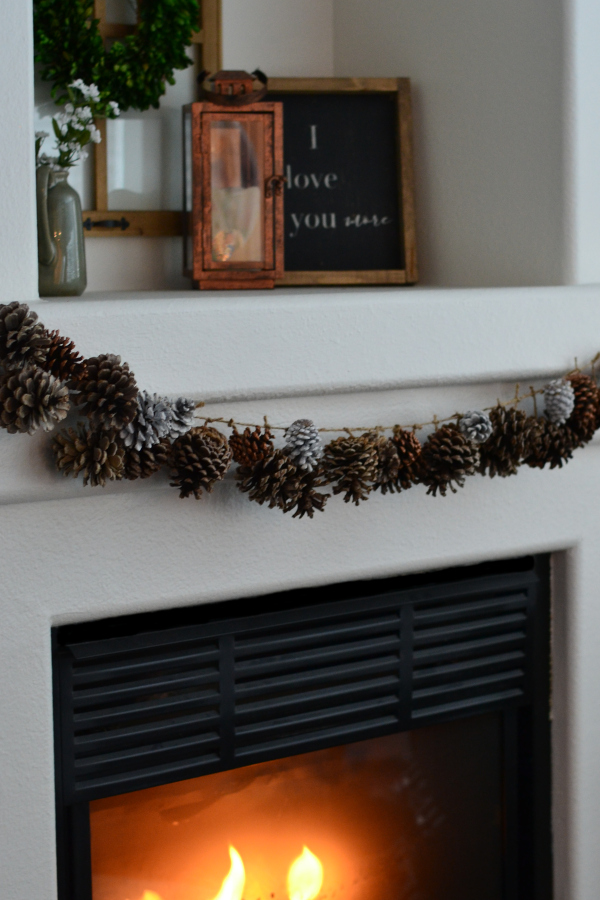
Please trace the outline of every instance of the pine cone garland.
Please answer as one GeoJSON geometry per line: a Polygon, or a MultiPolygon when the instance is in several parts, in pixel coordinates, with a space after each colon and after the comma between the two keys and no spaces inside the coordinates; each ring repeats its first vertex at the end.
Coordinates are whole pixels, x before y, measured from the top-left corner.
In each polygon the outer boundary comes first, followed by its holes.
{"type": "Polygon", "coordinates": [[[123,479],[131,480],[144,479],[154,474],[168,463],[171,447],[168,441],[164,440],[159,443],[154,445],[150,448],[143,447],[139,451],[133,448],[125,450],[124,455],[123,479]]]}
{"type": "Polygon", "coordinates": [[[331,495],[328,493],[317,492],[316,488],[322,485],[322,480],[320,476],[314,472],[304,474],[301,481],[301,489],[300,494],[294,508],[293,518],[301,518],[305,515],[312,519],[314,515],[314,510],[323,511],[327,501],[331,495]]]}
{"type": "Polygon", "coordinates": [[[483,475],[506,477],[516,474],[519,467],[526,457],[532,453],[539,439],[543,421],[528,415],[520,409],[498,405],[491,410],[490,417],[493,429],[490,437],[480,448],[480,462],[478,470],[483,475]]]}
{"type": "Polygon", "coordinates": [[[65,418],[70,408],[68,388],[52,375],[35,366],[31,365],[19,370],[10,370],[0,378],[0,425],[10,433],[33,433],[40,428],[47,432],[52,430],[56,424],[65,418]]]}
{"type": "Polygon", "coordinates": [[[366,500],[377,478],[379,467],[379,458],[377,446],[367,434],[359,437],[349,436],[335,439],[325,446],[322,464],[325,484],[333,484],[333,494],[344,493],[344,501],[357,505],[362,501],[366,500]]]}
{"type": "Polygon", "coordinates": [[[597,420],[600,409],[600,392],[595,382],[591,377],[580,372],[576,372],[566,378],[574,390],[574,409],[567,423],[574,436],[575,446],[582,446],[590,441],[593,437],[597,427],[597,420]]]}
{"type": "Polygon", "coordinates": [[[0,307],[0,362],[9,368],[24,366],[26,364],[34,364],[43,365],[51,343],[50,337],[34,311],[30,311],[28,305],[14,302],[0,307]]]}
{"type": "Polygon", "coordinates": [[[573,449],[577,446],[575,438],[570,428],[547,420],[541,419],[537,439],[531,452],[524,461],[530,467],[543,469],[547,464],[550,469],[560,468],[572,458],[573,449]]]}
{"type": "Polygon", "coordinates": [[[471,441],[478,444],[484,443],[491,436],[493,429],[492,423],[488,414],[484,412],[475,410],[474,411],[469,410],[460,418],[459,427],[462,433],[471,441]]]}
{"type": "Polygon", "coordinates": [[[79,398],[82,414],[87,415],[95,428],[111,428],[122,429],[136,417],[138,390],[134,375],[130,371],[127,363],[121,363],[121,357],[110,354],[103,354],[86,360],[87,371],[77,386],[80,392],[79,398]]]}
{"type": "Polygon", "coordinates": [[[234,461],[240,466],[251,469],[260,461],[272,455],[274,451],[272,436],[267,429],[263,430],[257,426],[252,432],[247,426],[242,434],[235,429],[229,439],[234,461]]]}
{"type": "Polygon", "coordinates": [[[546,415],[550,422],[560,425],[564,424],[570,416],[573,411],[575,402],[575,395],[573,387],[571,383],[564,379],[556,379],[547,384],[544,390],[545,409],[546,415]]]}
{"type": "Polygon", "coordinates": [[[438,490],[443,497],[449,489],[456,494],[456,487],[463,487],[466,476],[474,474],[479,463],[479,449],[461,433],[458,427],[452,424],[445,424],[430,435],[423,447],[420,462],[420,481],[428,486],[428,494],[436,495],[438,490]]]}
{"type": "Polygon", "coordinates": [[[398,490],[397,483],[400,466],[400,463],[396,447],[392,440],[382,435],[375,433],[368,434],[372,439],[377,451],[378,459],[378,466],[373,490],[381,490],[382,494],[389,492],[393,493],[398,490]]]}
{"type": "Polygon", "coordinates": [[[288,427],[285,433],[286,444],[284,450],[296,465],[301,469],[311,473],[317,466],[323,454],[323,446],[319,432],[311,419],[298,419],[288,427]]]}
{"type": "Polygon", "coordinates": [[[59,471],[66,476],[71,475],[76,478],[83,471],[83,485],[105,486],[107,480],[119,480],[123,473],[124,448],[118,443],[116,430],[94,431],[80,425],[78,429],[68,428],[58,433],[53,440],[53,449],[59,471]]]}
{"type": "MultiPolygon", "coordinates": [[[[297,467],[287,454],[280,450],[275,450],[271,456],[261,459],[252,467],[240,466],[236,472],[236,476],[239,490],[249,495],[249,499],[260,504],[268,503],[269,508],[278,508],[285,512],[290,511],[296,507],[302,499],[305,488],[302,476],[297,467]]],[[[305,491],[304,496],[304,504],[312,502],[305,491]]]]}
{"type": "Polygon", "coordinates": [[[200,499],[204,490],[210,493],[215,483],[224,477],[231,462],[232,454],[226,437],[216,429],[208,426],[194,427],[176,439],[171,448],[170,459],[173,480],[170,485],[179,488],[181,499],[192,495],[200,499]]]}
{"type": "Polygon", "coordinates": [[[67,337],[60,335],[59,331],[55,330],[49,333],[50,345],[46,356],[40,366],[62,381],[75,383],[81,380],[86,372],[86,366],[82,355],[78,353],[73,342],[67,337]]]}
{"type": "Polygon", "coordinates": [[[395,491],[407,490],[414,484],[419,483],[420,458],[422,451],[422,445],[414,432],[403,429],[397,425],[393,431],[392,440],[397,451],[400,465],[395,485],[395,491]]]}
{"type": "Polygon", "coordinates": [[[166,437],[169,432],[170,412],[167,400],[155,394],[151,395],[146,391],[140,391],[137,397],[137,410],[134,419],[121,429],[120,436],[125,447],[139,451],[143,448],[149,449],[166,437]]]}

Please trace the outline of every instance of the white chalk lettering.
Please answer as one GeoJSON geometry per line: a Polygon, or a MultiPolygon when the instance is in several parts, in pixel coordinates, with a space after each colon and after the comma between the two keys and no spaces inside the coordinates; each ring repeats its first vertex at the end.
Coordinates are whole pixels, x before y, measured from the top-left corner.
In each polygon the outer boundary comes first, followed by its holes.
{"type": "Polygon", "coordinates": [[[336,212],[316,214],[318,213],[291,213],[291,217],[294,229],[288,233],[289,238],[293,238],[297,236],[302,225],[311,230],[319,228],[329,229],[333,229],[337,228],[336,212]]]}
{"type": "Polygon", "coordinates": [[[311,137],[311,142],[310,149],[317,149],[317,125],[310,125],[311,137]]]}
{"type": "Polygon", "coordinates": [[[304,214],[298,214],[292,213],[291,215],[292,221],[295,227],[295,231],[289,233],[289,237],[293,238],[297,235],[301,225],[304,214]]]}
{"type": "Polygon", "coordinates": [[[324,213],[322,215],[322,227],[326,229],[332,228],[330,229],[336,228],[336,214],[333,212],[329,214],[329,223],[327,225],[327,216],[328,214],[324,213]]]}
{"type": "Polygon", "coordinates": [[[335,182],[337,182],[338,178],[337,174],[333,173],[326,173],[324,180],[324,186],[328,189],[333,189],[335,186],[335,182]]]}
{"type": "Polygon", "coordinates": [[[305,224],[307,228],[312,229],[318,228],[320,224],[320,217],[315,213],[310,213],[305,216],[305,224]]]}
{"type": "Polygon", "coordinates": [[[338,180],[338,175],[332,172],[326,173],[301,173],[293,174],[291,164],[286,164],[286,183],[288,189],[297,188],[303,190],[311,186],[317,189],[323,186],[330,190],[335,188],[338,180]]]}
{"type": "Polygon", "coordinates": [[[308,187],[310,183],[309,177],[304,173],[298,173],[294,178],[294,186],[301,189],[304,189],[308,187]]]}
{"type": "Polygon", "coordinates": [[[345,227],[354,227],[359,228],[364,226],[371,225],[374,227],[378,227],[390,224],[392,221],[390,217],[386,216],[380,217],[376,215],[368,216],[357,214],[353,216],[346,216],[344,220],[345,227]]]}

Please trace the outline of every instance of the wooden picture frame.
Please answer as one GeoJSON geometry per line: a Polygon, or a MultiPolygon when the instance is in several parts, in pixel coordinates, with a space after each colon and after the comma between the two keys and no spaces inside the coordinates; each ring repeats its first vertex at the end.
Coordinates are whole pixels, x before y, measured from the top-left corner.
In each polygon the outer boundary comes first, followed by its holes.
{"type": "MultiPolygon", "coordinates": [[[[83,211],[83,220],[86,237],[100,236],[108,237],[144,236],[148,237],[179,236],[183,234],[183,212],[179,210],[108,210],[107,128],[105,120],[97,120],[96,124],[102,135],[101,143],[94,145],[94,208],[83,211]]],[[[196,49],[194,67],[197,74],[204,69],[214,72],[221,68],[222,25],[221,0],[201,0],[201,21],[198,29],[192,36],[192,45],[196,49]]],[[[135,26],[106,22],[106,0],[94,0],[94,17],[100,20],[99,31],[104,40],[118,39],[135,32],[135,26]]]]}
{"type": "Polygon", "coordinates": [[[404,264],[402,268],[349,270],[343,269],[286,271],[277,284],[285,286],[312,285],[415,284],[418,278],[416,243],[412,136],[412,118],[410,80],[406,78],[270,78],[268,83],[269,93],[266,99],[284,99],[284,141],[285,137],[285,95],[304,94],[383,94],[394,95],[397,125],[395,154],[397,170],[398,208],[400,224],[401,254],[404,264]]]}

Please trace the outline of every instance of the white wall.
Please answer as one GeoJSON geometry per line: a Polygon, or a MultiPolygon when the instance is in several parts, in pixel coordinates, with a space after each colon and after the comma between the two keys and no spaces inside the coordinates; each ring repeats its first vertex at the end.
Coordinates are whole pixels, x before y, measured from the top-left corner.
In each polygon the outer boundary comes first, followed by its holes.
{"type": "Polygon", "coordinates": [[[563,13],[561,0],[401,0],[334,0],[334,54],[336,75],[378,76],[410,76],[414,93],[414,125],[419,257],[422,283],[438,285],[501,285],[565,283],[568,265],[564,234],[565,184],[563,157],[563,13]]]}

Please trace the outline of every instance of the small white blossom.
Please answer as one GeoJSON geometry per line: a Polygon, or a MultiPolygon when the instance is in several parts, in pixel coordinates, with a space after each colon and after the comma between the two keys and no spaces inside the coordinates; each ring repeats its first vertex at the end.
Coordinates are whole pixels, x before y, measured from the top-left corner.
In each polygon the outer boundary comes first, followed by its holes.
{"type": "Polygon", "coordinates": [[[94,143],[99,144],[102,139],[100,130],[93,125],[91,125],[89,131],[90,129],[90,140],[94,143]]]}
{"type": "Polygon", "coordinates": [[[87,89],[87,97],[94,102],[98,102],[100,98],[100,93],[98,87],[94,84],[90,84],[87,89]]]}
{"type": "Polygon", "coordinates": [[[64,113],[68,116],[74,115],[73,114],[75,110],[75,109],[72,103],[69,102],[65,104],[64,109],[64,113]]]}
{"type": "Polygon", "coordinates": [[[118,103],[115,101],[109,101],[109,105],[112,111],[114,116],[118,117],[120,114],[120,109],[118,103]]]}
{"type": "Polygon", "coordinates": [[[49,133],[44,131],[37,131],[36,133],[35,131],[35,136],[36,140],[45,140],[49,135],[49,133]]]}
{"type": "Polygon", "coordinates": [[[86,121],[92,118],[92,112],[90,106],[84,106],[86,107],[81,107],[77,109],[76,113],[77,117],[80,121],[86,121]]]}
{"type": "Polygon", "coordinates": [[[68,86],[72,88],[80,91],[85,96],[87,96],[87,87],[81,78],[77,79],[68,86]]]}

